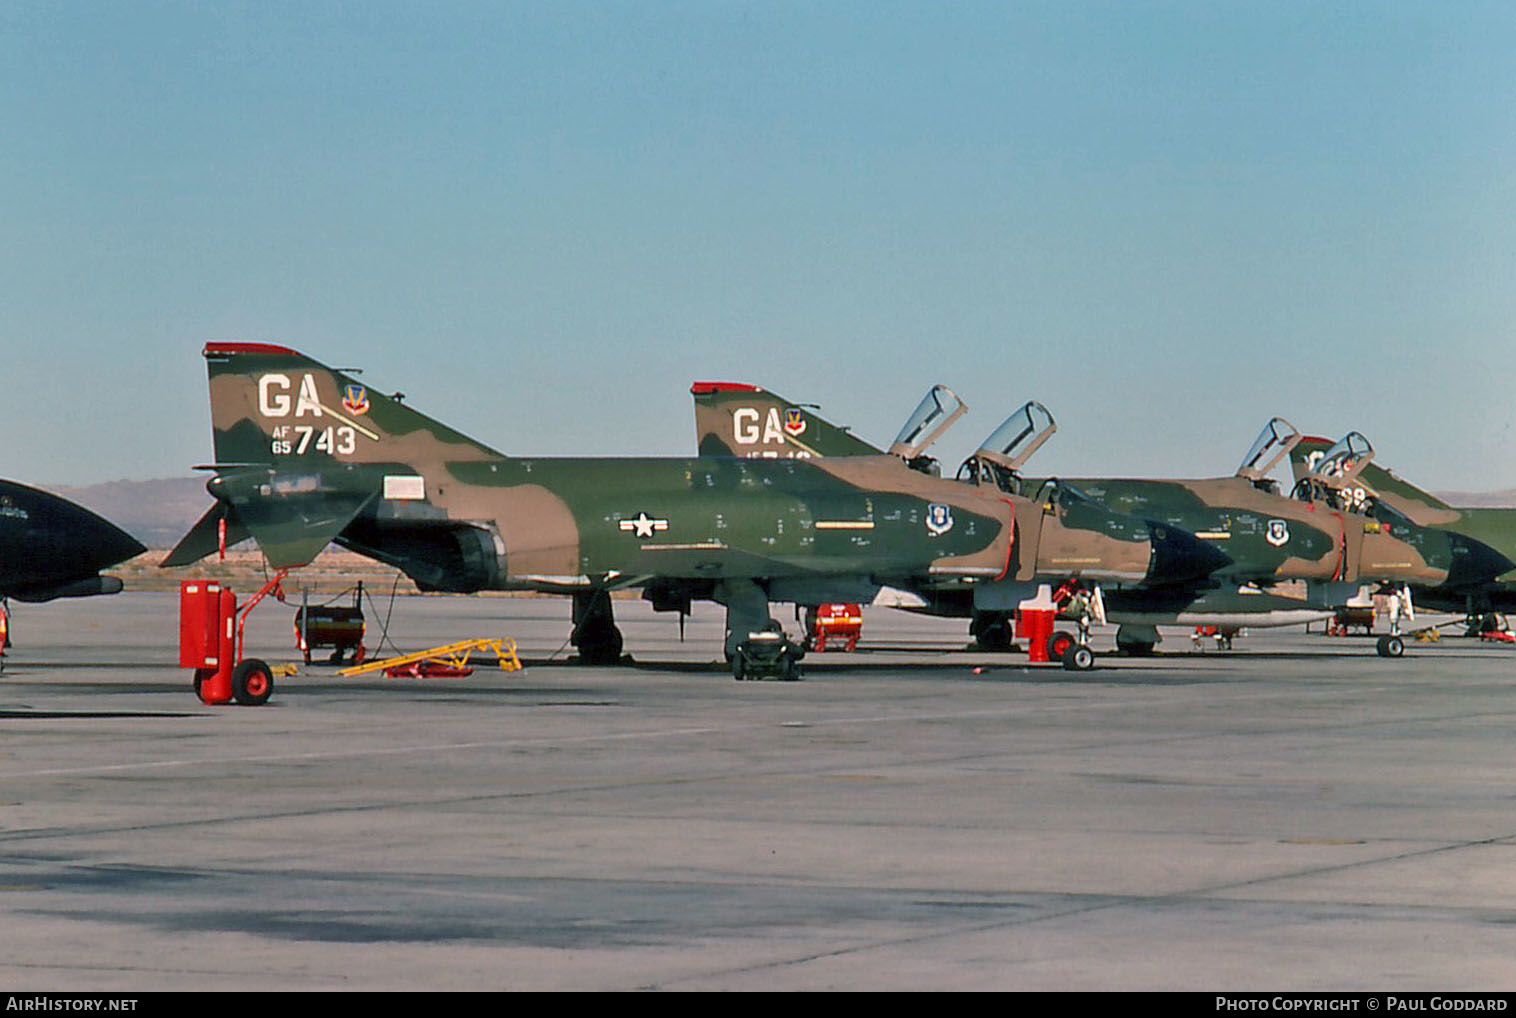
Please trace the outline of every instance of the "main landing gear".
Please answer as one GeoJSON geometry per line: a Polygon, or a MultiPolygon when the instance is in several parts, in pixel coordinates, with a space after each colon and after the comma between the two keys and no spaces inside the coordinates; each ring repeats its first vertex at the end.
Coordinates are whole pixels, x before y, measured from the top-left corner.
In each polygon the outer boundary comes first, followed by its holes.
{"type": "Polygon", "coordinates": [[[1011,614],[1001,611],[975,611],[970,622],[969,631],[975,642],[977,649],[992,652],[1007,652],[1016,650],[1013,620],[1011,614]]]}
{"type": "Polygon", "coordinates": [[[727,608],[725,655],[731,663],[734,680],[774,677],[787,681],[799,680],[801,673],[799,663],[805,652],[803,647],[789,639],[778,622],[770,617],[767,593],[755,582],[750,580],[723,580],[715,586],[714,598],[727,608]]]}
{"type": "Polygon", "coordinates": [[[1403,656],[1405,648],[1400,625],[1401,615],[1414,619],[1414,609],[1409,586],[1383,591],[1388,594],[1388,610],[1390,626],[1390,633],[1382,636],[1376,641],[1376,650],[1379,656],[1389,658],[1397,658],[1403,656]]]}
{"type": "Polygon", "coordinates": [[[1123,624],[1118,627],[1115,639],[1118,653],[1127,656],[1151,656],[1154,652],[1154,648],[1161,638],[1156,626],[1146,626],[1123,624]]]}
{"type": "Polygon", "coordinates": [[[612,603],[609,592],[603,589],[573,594],[573,631],[569,641],[579,650],[581,662],[588,665],[601,666],[615,665],[621,660],[624,638],[614,622],[612,603]]]}

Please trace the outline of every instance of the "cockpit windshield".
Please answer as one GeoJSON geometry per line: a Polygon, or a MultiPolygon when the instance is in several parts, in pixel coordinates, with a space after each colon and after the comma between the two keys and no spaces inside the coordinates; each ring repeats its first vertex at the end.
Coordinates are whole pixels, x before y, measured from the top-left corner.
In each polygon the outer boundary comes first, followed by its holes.
{"type": "Polygon", "coordinates": [[[1352,481],[1373,458],[1374,451],[1370,443],[1360,432],[1350,432],[1324,453],[1310,463],[1310,477],[1330,487],[1340,487],[1352,481]]]}
{"type": "Polygon", "coordinates": [[[1056,424],[1050,412],[1040,403],[1030,400],[998,427],[981,445],[974,455],[1018,472],[1030,457],[1056,430],[1056,424]]]}
{"type": "Polygon", "coordinates": [[[952,390],[938,383],[929,391],[912,414],[888,451],[908,461],[918,458],[969,408],[952,390]]]}
{"type": "Polygon", "coordinates": [[[992,486],[1009,493],[1020,493],[1020,469],[1030,457],[1056,430],[1056,424],[1050,412],[1039,403],[1030,400],[1000,425],[962,466],[958,473],[959,479],[985,486],[992,486]]]}
{"type": "Polygon", "coordinates": [[[1309,472],[1299,479],[1293,496],[1306,501],[1323,502],[1335,508],[1355,512],[1365,512],[1367,507],[1376,500],[1374,491],[1356,478],[1374,456],[1374,450],[1366,438],[1357,432],[1351,432],[1324,453],[1312,454],[1309,464],[1309,472]]]}
{"type": "Polygon", "coordinates": [[[1266,425],[1247,453],[1236,472],[1236,476],[1258,483],[1266,481],[1270,472],[1302,439],[1300,431],[1282,417],[1274,417],[1266,425]]]}

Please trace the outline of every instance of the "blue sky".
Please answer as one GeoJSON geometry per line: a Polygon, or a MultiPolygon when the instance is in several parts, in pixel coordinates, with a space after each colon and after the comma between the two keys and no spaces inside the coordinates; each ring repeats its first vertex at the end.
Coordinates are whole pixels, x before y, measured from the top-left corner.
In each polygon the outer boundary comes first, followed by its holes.
{"type": "Polygon", "coordinates": [[[1282,414],[1310,433],[1366,432],[1385,464],[1434,489],[1516,487],[1512,366],[1516,335],[1516,7],[1506,3],[886,3],[41,2],[9,0],[0,5],[0,344],[2,476],[50,484],[182,475],[211,457],[201,347],[206,341],[271,340],[364,372],[365,380],[510,453],[687,455],[693,448],[691,380],[747,380],[810,403],[867,438],[886,443],[931,381],[952,385],[973,408],[939,451],[956,460],[1026,398],[1047,403],[1061,426],[1036,468],[1067,474],[1228,474],[1268,416],[1282,414]]]}

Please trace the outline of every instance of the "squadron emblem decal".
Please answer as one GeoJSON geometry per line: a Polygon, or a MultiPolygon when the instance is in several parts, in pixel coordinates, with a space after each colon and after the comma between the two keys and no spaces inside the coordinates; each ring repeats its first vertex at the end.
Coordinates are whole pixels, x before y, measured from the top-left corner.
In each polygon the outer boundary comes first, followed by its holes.
{"type": "Polygon", "coordinates": [[[951,530],[954,524],[949,505],[938,503],[933,503],[928,505],[926,524],[927,529],[932,536],[939,536],[951,530]]]}
{"type": "Polygon", "coordinates": [[[803,410],[796,408],[786,408],[784,416],[784,430],[789,434],[797,437],[805,432],[807,425],[803,410]]]}
{"type": "Polygon", "coordinates": [[[656,532],[664,531],[669,528],[669,520],[649,517],[645,512],[639,511],[636,517],[620,520],[618,524],[620,530],[633,533],[636,537],[643,540],[652,538],[656,532]]]}
{"type": "Polygon", "coordinates": [[[365,387],[360,384],[349,384],[344,387],[342,403],[343,408],[353,415],[364,415],[369,411],[370,406],[365,387]]]}
{"type": "Polygon", "coordinates": [[[1265,536],[1266,540],[1271,546],[1279,547],[1288,542],[1290,536],[1288,529],[1287,521],[1279,519],[1272,519],[1268,521],[1265,536]]]}

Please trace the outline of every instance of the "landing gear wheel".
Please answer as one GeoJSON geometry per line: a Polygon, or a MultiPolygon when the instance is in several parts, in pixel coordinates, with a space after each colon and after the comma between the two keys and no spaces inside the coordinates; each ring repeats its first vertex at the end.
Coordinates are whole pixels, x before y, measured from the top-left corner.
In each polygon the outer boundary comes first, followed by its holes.
{"type": "Polygon", "coordinates": [[[1154,644],[1140,641],[1134,642],[1121,640],[1118,636],[1117,641],[1118,652],[1126,656],[1135,657],[1147,657],[1154,655],[1154,644]]]}
{"type": "Polygon", "coordinates": [[[618,664],[623,648],[623,638],[618,628],[612,623],[589,623],[582,628],[577,643],[580,654],[581,663],[594,666],[606,666],[618,664]]]}
{"type": "Polygon", "coordinates": [[[1094,653],[1087,645],[1071,644],[1060,657],[1063,666],[1066,670],[1081,671],[1091,670],[1094,664],[1094,653]]]}
{"type": "Polygon", "coordinates": [[[793,656],[785,655],[780,668],[779,678],[783,681],[791,682],[801,680],[801,667],[793,656]]]}
{"type": "Polygon", "coordinates": [[[247,706],[255,706],[265,704],[273,692],[274,682],[271,670],[265,662],[257,659],[245,659],[234,668],[231,678],[233,697],[237,703],[247,706]]]}
{"type": "Polygon", "coordinates": [[[1061,631],[1056,631],[1048,638],[1047,651],[1050,660],[1062,660],[1069,648],[1076,645],[1074,637],[1067,632],[1061,631]]]}
{"type": "Polygon", "coordinates": [[[739,682],[745,680],[744,666],[741,654],[731,656],[731,666],[734,680],[739,682]]]}
{"type": "Polygon", "coordinates": [[[1399,635],[1385,635],[1378,639],[1376,647],[1377,652],[1381,657],[1396,658],[1403,656],[1404,652],[1404,641],[1399,635]]]}
{"type": "Polygon", "coordinates": [[[1009,652],[1017,649],[1014,640],[1014,628],[1010,618],[1002,613],[985,613],[976,613],[970,624],[970,634],[974,639],[977,648],[984,651],[997,652],[1009,652]]]}

